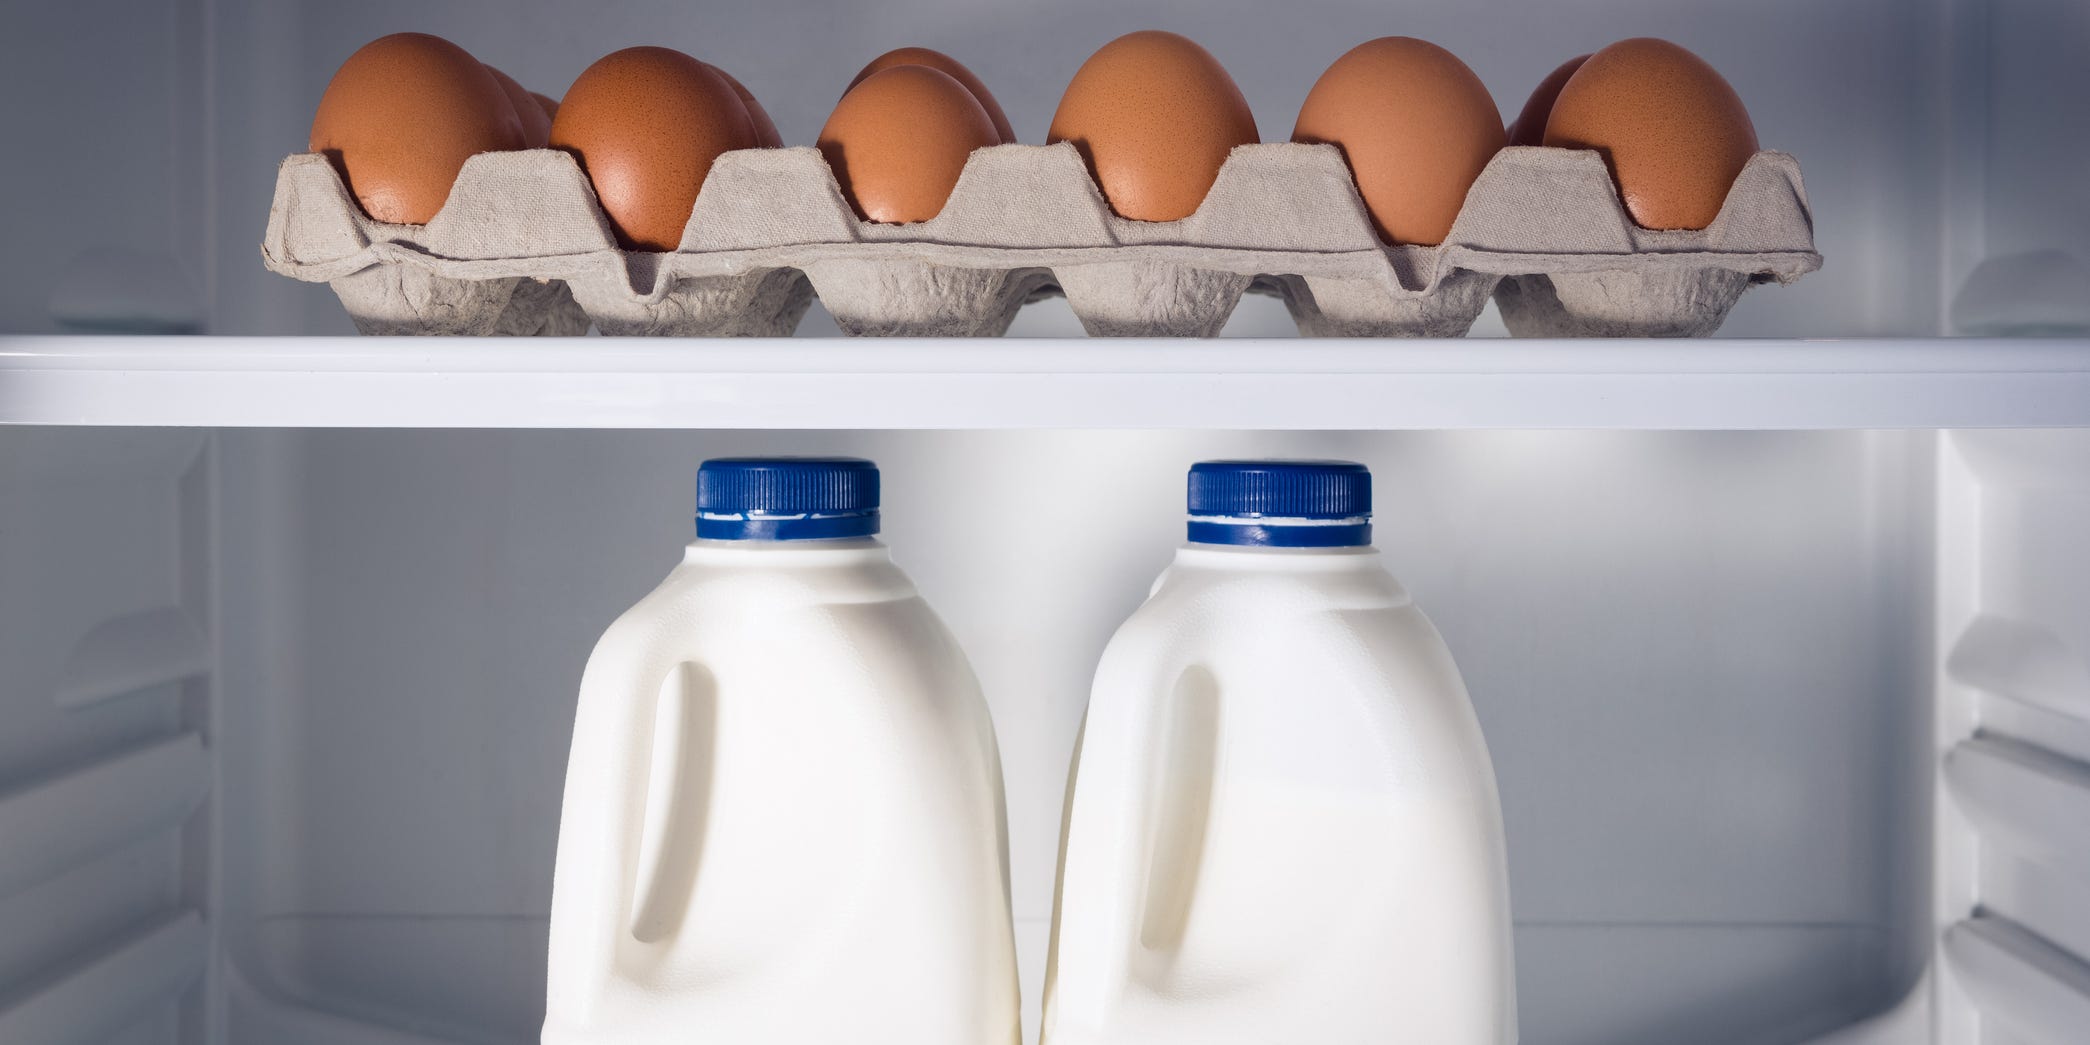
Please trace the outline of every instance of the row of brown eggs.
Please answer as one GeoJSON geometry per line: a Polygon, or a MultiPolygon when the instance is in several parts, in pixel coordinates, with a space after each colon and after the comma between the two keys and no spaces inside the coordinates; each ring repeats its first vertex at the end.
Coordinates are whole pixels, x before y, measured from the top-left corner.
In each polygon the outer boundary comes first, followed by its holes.
{"type": "MultiPolygon", "coordinates": [[[[1344,53],[1316,82],[1302,107],[1290,140],[1340,147],[1371,219],[1387,242],[1430,245],[1444,240],[1475,178],[1505,144],[1594,149],[1606,155],[1631,218],[1648,228],[1705,228],[1717,213],[1733,180],[1757,146],[1752,122],[1733,88],[1703,60],[1675,44],[1648,38],[1627,40],[1568,62],[1546,78],[1508,128],[1480,79],[1452,53],[1419,39],[1386,36],[1344,53]]],[[[312,128],[311,149],[328,155],[367,214],[387,223],[423,224],[440,209],[464,160],[478,152],[545,147],[564,149],[578,158],[624,247],[651,252],[675,249],[712,161],[727,150],[781,147],[775,125],[747,89],[719,68],[668,48],[635,46],[604,57],[581,74],[560,103],[535,95],[446,40],[399,33],[373,42],[352,55],[330,83],[312,128]]],[[[1114,212],[1135,221],[1173,221],[1196,212],[1232,148],[1261,140],[1246,100],[1225,70],[1200,45],[1173,33],[1143,30],[1115,39],[1091,56],[1075,74],[1053,118],[1046,141],[1073,143],[1114,212]]],[[[847,200],[865,220],[898,223],[925,221],[940,212],[973,149],[1017,141],[1007,118],[979,78],[951,57],[921,47],[881,55],[853,79],[817,139],[847,200]]]]}

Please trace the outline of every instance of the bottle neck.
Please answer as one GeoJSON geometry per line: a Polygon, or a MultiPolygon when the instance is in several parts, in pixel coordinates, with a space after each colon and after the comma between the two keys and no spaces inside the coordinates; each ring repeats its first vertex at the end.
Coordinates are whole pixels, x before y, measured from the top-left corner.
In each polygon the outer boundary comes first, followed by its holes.
{"type": "Polygon", "coordinates": [[[1191,541],[1178,547],[1176,563],[1200,568],[1270,572],[1300,572],[1327,573],[1380,568],[1378,549],[1370,545],[1322,547],[1290,547],[1203,543],[1191,541]]]}
{"type": "Polygon", "coordinates": [[[840,565],[868,561],[890,561],[890,549],[875,537],[850,537],[846,538],[797,540],[729,540],[697,538],[685,547],[685,563],[740,561],[758,557],[773,563],[830,563],[840,565]]]}

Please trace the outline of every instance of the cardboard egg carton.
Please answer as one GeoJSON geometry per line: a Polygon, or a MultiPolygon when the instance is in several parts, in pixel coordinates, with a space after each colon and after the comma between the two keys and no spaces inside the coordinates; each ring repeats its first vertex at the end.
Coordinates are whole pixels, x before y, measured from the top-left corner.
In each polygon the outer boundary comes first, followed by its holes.
{"type": "Polygon", "coordinates": [[[623,252],[576,161],[563,151],[482,153],[466,163],[443,210],[424,227],[378,223],[364,216],[327,160],[309,153],[283,161],[262,252],[272,271],[331,284],[364,333],[577,334],[591,322],[606,335],[787,336],[816,294],[844,331],[857,335],[1000,336],[1024,301],[1063,293],[1092,336],[1214,336],[1247,290],[1281,295],[1306,336],[1464,336],[1492,294],[1516,336],[1682,336],[1711,334],[1748,285],[1793,279],[1820,266],[1797,162],[1781,152],[1758,152],[1735,182],[1716,221],[1704,231],[1658,232],[1637,228],[1624,213],[1602,158],[1595,152],[1512,146],[1486,166],[1442,246],[1389,246],[1379,241],[1337,147],[1284,143],[1236,147],[1197,213],[1176,222],[1137,222],[1114,215],[1072,145],[1001,145],[974,151],[941,214],[928,221],[897,226],[863,221],[854,215],[817,148],[730,151],[715,160],[675,253],[623,252]]]}

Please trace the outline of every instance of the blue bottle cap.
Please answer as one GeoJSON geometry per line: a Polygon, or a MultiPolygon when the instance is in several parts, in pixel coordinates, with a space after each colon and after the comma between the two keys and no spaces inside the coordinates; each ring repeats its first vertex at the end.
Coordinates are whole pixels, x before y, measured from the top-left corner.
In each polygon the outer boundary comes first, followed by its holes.
{"type": "Polygon", "coordinates": [[[820,540],[871,536],[879,531],[880,479],[876,465],[868,460],[843,457],[717,458],[703,462],[697,475],[696,534],[701,539],[771,541],[820,540]]]}
{"type": "Polygon", "coordinates": [[[1298,460],[1235,460],[1199,462],[1190,469],[1187,488],[1188,540],[1194,543],[1278,547],[1347,547],[1368,545],[1371,540],[1371,489],[1369,469],[1355,462],[1298,460]]]}

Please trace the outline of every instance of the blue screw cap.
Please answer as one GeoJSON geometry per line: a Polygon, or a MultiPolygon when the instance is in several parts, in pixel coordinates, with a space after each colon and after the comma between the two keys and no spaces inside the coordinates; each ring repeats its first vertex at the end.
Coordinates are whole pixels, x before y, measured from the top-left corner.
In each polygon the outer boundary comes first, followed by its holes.
{"type": "Polygon", "coordinates": [[[696,535],[701,539],[785,541],[834,539],[871,536],[879,531],[880,479],[876,464],[865,459],[843,457],[712,458],[701,465],[697,476],[696,535]]]}
{"type": "Polygon", "coordinates": [[[1371,478],[1366,466],[1354,462],[1307,460],[1223,460],[1196,463],[1190,470],[1187,483],[1188,539],[1195,543],[1279,547],[1344,547],[1369,545],[1371,538],[1371,478]]]}

